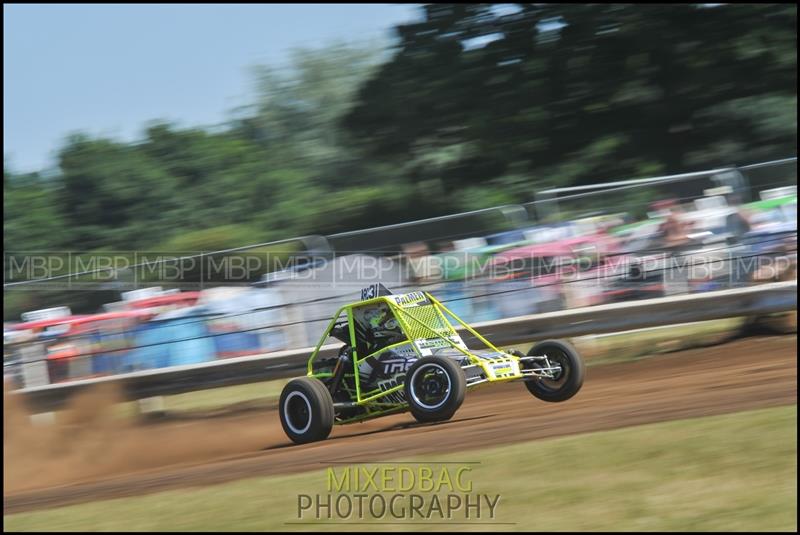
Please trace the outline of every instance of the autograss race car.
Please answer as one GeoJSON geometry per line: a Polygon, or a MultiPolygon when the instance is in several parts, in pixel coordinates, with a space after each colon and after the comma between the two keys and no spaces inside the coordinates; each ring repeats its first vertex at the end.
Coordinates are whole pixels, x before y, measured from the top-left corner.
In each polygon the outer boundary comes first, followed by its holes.
{"type": "Polygon", "coordinates": [[[418,291],[394,296],[381,284],[362,289],[362,301],[343,306],[334,316],[309,359],[307,376],[294,379],[283,388],[279,403],[280,420],[287,435],[294,443],[306,443],[326,439],[334,426],[409,411],[418,422],[435,422],[449,420],[462,404],[467,389],[486,384],[522,380],[534,396],[547,402],[560,402],[572,398],[582,386],[585,370],[583,360],[574,348],[565,341],[547,340],[534,345],[527,356],[517,350],[501,351],[465,323],[427,292],[418,291]],[[329,336],[344,342],[335,358],[319,359],[320,349],[329,336]],[[449,319],[454,320],[487,349],[469,350],[449,319]]]}

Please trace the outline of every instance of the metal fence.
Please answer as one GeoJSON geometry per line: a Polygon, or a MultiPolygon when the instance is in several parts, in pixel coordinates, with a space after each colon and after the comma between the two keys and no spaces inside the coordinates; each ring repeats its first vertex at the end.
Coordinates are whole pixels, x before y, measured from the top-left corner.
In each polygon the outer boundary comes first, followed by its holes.
{"type": "MultiPolygon", "coordinates": [[[[420,288],[430,291],[467,322],[493,321],[639,298],[666,296],[745,287],[759,280],[796,279],[796,211],[794,217],[794,232],[785,229],[733,242],[725,238],[690,249],[652,250],[608,250],[601,255],[568,254],[566,245],[543,251],[534,236],[543,229],[530,220],[525,207],[514,205],[329,236],[311,236],[179,258],[219,258],[242,252],[269,257],[277,246],[290,244],[300,252],[286,270],[269,274],[253,287],[253,274],[249,272],[236,291],[203,289],[204,301],[196,306],[161,314],[141,323],[133,322],[125,327],[96,325],[79,333],[33,333],[27,338],[18,335],[4,345],[4,374],[21,387],[39,387],[54,383],[182,366],[203,365],[222,360],[312,346],[337,308],[356,299],[360,288],[379,281],[398,293],[420,288]],[[428,241],[450,241],[452,251],[403,246],[428,241]],[[372,254],[336,254],[362,243],[372,254]],[[772,277],[754,276],[771,267],[775,272],[772,277]],[[508,255],[530,246],[529,254],[508,255]]],[[[736,175],[765,189],[796,184],[796,158],[741,167],[736,175]]],[[[709,177],[731,172],[727,169],[692,174],[605,184],[606,192],[626,187],[668,183],[700,176],[709,177]]],[[[9,290],[90,277],[99,270],[88,270],[78,273],[60,274],[31,281],[11,281],[4,286],[9,290]]],[[[123,277],[122,283],[137,287],[139,278],[131,282],[123,277]]],[[[129,267],[134,271],[148,264],[134,263],[129,267]]],[[[569,245],[571,252],[587,244],[569,245]]],[[[584,191],[570,195],[596,194],[584,191]]],[[[588,244],[599,249],[600,242],[588,244]]]]}
{"type": "MultiPolygon", "coordinates": [[[[730,317],[738,315],[763,314],[797,309],[797,281],[762,284],[757,287],[718,291],[703,294],[665,297],[628,303],[619,303],[476,323],[472,326],[497,344],[505,345],[530,341],[532,337],[541,338],[575,336],[730,317]]],[[[302,374],[312,347],[160,369],[140,370],[117,375],[21,389],[15,392],[24,398],[35,412],[55,411],[73,394],[91,386],[111,382],[120,385],[126,398],[137,399],[254,382],[302,374]]],[[[334,356],[340,347],[339,343],[321,347],[322,357],[334,356]]],[[[479,347],[479,343],[460,329],[470,347],[479,347]]]]}

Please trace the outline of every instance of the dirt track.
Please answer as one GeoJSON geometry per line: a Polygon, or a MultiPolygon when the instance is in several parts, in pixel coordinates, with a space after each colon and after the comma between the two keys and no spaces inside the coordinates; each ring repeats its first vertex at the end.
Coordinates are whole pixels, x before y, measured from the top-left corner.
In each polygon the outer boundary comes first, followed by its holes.
{"type": "Polygon", "coordinates": [[[327,442],[292,447],[282,431],[274,408],[208,418],[139,425],[124,424],[106,418],[96,409],[108,403],[111,392],[96,392],[78,401],[69,423],[46,427],[31,427],[22,410],[6,400],[4,431],[4,513],[8,513],[139,494],[189,486],[213,484],[246,477],[320,469],[329,461],[368,462],[383,459],[406,459],[413,455],[463,451],[506,443],[676,419],[797,403],[797,357],[795,336],[751,338],[709,348],[690,350],[634,362],[589,368],[583,390],[569,402],[551,405],[534,399],[519,382],[470,393],[454,420],[443,424],[419,425],[407,414],[336,428],[327,442]]]}

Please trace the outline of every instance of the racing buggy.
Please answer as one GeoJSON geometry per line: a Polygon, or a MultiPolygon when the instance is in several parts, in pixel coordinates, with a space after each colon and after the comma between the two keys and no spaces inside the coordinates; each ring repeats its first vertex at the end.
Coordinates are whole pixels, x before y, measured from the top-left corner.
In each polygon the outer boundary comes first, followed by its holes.
{"type": "Polygon", "coordinates": [[[585,370],[582,358],[569,343],[559,340],[548,340],[535,344],[527,355],[515,350],[501,351],[465,323],[427,292],[417,291],[395,296],[380,284],[362,289],[362,300],[342,307],[334,316],[309,359],[307,376],[291,380],[282,391],[279,403],[280,420],[285,433],[294,443],[307,443],[327,438],[334,424],[345,424],[408,411],[420,422],[438,422],[450,419],[462,404],[467,389],[487,384],[521,380],[535,397],[548,402],[560,402],[572,398],[582,386],[585,370]],[[344,343],[334,358],[319,358],[321,347],[330,336],[344,343]],[[486,348],[481,350],[469,349],[450,321],[458,324],[486,348]]]}

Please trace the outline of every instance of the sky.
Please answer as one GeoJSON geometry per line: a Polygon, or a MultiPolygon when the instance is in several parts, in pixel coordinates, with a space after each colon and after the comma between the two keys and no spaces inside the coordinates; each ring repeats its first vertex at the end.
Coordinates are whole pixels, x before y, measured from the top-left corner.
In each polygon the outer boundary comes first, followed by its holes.
{"type": "Polygon", "coordinates": [[[308,4],[88,5],[18,5],[3,5],[4,53],[3,131],[5,165],[15,172],[46,170],[56,165],[56,153],[68,134],[79,131],[128,141],[140,138],[148,121],[169,120],[184,126],[213,126],[226,120],[234,108],[248,103],[253,83],[248,70],[256,64],[283,65],[291,47],[319,47],[337,40],[355,41],[389,37],[392,26],[419,18],[419,6],[411,4],[308,4]]]}

